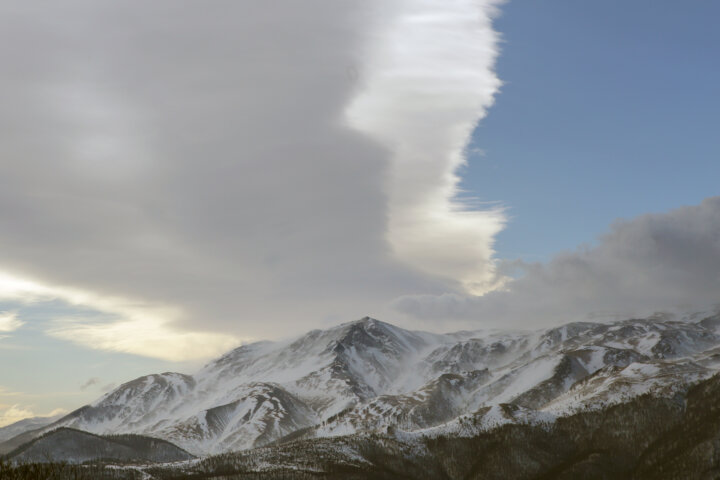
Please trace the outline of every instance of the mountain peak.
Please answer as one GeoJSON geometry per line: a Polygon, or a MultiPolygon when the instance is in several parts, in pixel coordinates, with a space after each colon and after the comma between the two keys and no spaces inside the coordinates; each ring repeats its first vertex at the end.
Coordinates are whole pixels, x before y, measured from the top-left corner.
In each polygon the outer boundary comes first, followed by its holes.
{"type": "Polygon", "coordinates": [[[353,326],[363,328],[370,328],[379,325],[387,327],[392,327],[392,325],[378,320],[368,316],[365,316],[360,319],[343,323],[337,327],[340,328],[349,326],[353,326]]]}
{"type": "Polygon", "coordinates": [[[411,431],[438,426],[482,408],[510,402],[553,415],[615,402],[644,393],[667,395],[720,370],[720,322],[713,318],[696,323],[645,319],[598,323],[576,323],[535,331],[473,331],[443,335],[403,329],[367,316],[324,330],[314,330],[293,340],[245,345],[225,354],[192,376],[170,373],[146,376],[124,384],[96,402],[59,420],[54,426],[67,426],[101,434],[133,433],[164,438],[193,453],[214,453],[266,444],[293,433],[321,436],[367,431],[382,431],[390,425],[411,431]]]}

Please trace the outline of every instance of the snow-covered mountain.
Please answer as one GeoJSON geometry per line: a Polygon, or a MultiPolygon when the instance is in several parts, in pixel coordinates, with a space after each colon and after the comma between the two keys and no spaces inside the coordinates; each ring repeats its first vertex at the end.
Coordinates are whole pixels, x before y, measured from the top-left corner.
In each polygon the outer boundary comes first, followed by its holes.
{"type": "Polygon", "coordinates": [[[239,347],[211,362],[194,375],[167,373],[145,376],[122,385],[101,398],[55,422],[43,432],[62,425],[98,434],[136,433],[165,439],[197,455],[262,446],[281,439],[333,436],[357,432],[398,430],[421,433],[461,428],[463,416],[486,412],[488,427],[498,418],[504,421],[545,421],[578,410],[598,408],[648,392],[669,396],[696,381],[710,376],[720,369],[720,316],[709,316],[700,320],[683,321],[639,319],[608,323],[575,323],[540,331],[475,331],[440,335],[406,330],[367,317],[326,330],[314,330],[292,341],[255,343],[239,347]],[[496,412],[522,412],[511,418],[496,412]]]}

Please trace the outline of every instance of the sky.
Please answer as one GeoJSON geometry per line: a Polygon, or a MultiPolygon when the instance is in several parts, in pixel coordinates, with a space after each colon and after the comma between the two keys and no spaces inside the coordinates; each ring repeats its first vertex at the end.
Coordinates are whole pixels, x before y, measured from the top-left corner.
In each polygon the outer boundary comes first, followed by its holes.
{"type": "Polygon", "coordinates": [[[529,261],[546,261],[561,250],[574,250],[578,244],[594,242],[616,218],[630,218],[649,212],[662,212],[684,205],[699,204],[703,199],[718,194],[717,180],[720,176],[720,143],[716,140],[718,125],[720,68],[717,57],[720,35],[714,20],[720,13],[720,3],[701,0],[682,2],[640,0],[632,1],[574,2],[570,0],[546,2],[510,1],[502,6],[502,14],[493,24],[503,37],[496,71],[504,84],[492,110],[474,132],[468,166],[462,172],[462,187],[485,202],[499,201],[507,208],[508,226],[495,238],[498,258],[522,258],[529,261]]]}
{"type": "Polygon", "coordinates": [[[716,58],[720,35],[711,23],[720,10],[713,2],[547,2],[472,0],[397,0],[266,2],[110,2],[72,0],[61,7],[0,0],[0,59],[6,69],[0,83],[0,237],[0,424],[77,408],[119,384],[144,374],[166,371],[192,372],[209,359],[246,341],[282,338],[369,315],[409,328],[442,331],[490,327],[539,328],[571,321],[714,309],[720,287],[720,224],[718,120],[720,67],[716,58]]]}

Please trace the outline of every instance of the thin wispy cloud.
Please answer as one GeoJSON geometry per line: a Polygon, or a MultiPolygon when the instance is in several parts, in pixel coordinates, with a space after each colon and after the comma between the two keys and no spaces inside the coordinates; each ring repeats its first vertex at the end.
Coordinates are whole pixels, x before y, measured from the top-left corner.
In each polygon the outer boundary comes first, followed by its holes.
{"type": "Polygon", "coordinates": [[[23,326],[24,322],[19,319],[16,312],[0,312],[0,333],[12,332],[18,329],[23,326]]]}
{"type": "Polygon", "coordinates": [[[10,405],[8,406],[0,405],[0,427],[10,425],[26,418],[39,417],[54,417],[68,412],[64,409],[56,409],[46,413],[36,414],[31,408],[20,405],[10,405]]]}
{"type": "Polygon", "coordinates": [[[49,335],[90,348],[140,355],[174,361],[189,361],[211,358],[252,339],[243,339],[230,335],[210,332],[177,330],[171,325],[162,320],[156,320],[141,316],[137,318],[131,318],[108,322],[104,321],[93,322],[85,318],[58,318],[47,331],[49,335]]]}
{"type": "Polygon", "coordinates": [[[0,427],[6,426],[26,418],[41,416],[52,416],[67,412],[63,409],[56,409],[46,414],[38,414],[34,412],[32,406],[25,405],[18,403],[32,396],[25,393],[6,389],[0,386],[0,427]]]}
{"type": "Polygon", "coordinates": [[[81,385],[80,388],[81,390],[85,390],[90,387],[99,384],[101,381],[101,379],[97,377],[93,377],[91,378],[90,378],[81,385]]]}
{"type": "MultiPolygon", "coordinates": [[[[232,335],[193,331],[178,330],[172,323],[179,315],[177,308],[152,304],[124,298],[100,295],[93,292],[45,284],[0,273],[0,300],[17,302],[21,305],[60,300],[68,305],[84,309],[83,315],[74,317],[58,316],[51,321],[45,333],[86,347],[141,355],[171,360],[200,359],[218,354],[240,343],[241,339],[232,335]]],[[[0,332],[8,332],[19,328],[24,324],[17,317],[16,312],[0,314],[0,332]]]]}
{"type": "Polygon", "coordinates": [[[92,389],[101,391],[106,392],[112,390],[117,385],[114,383],[108,383],[101,386],[102,379],[98,377],[92,377],[83,382],[80,386],[80,390],[84,391],[92,389]]]}
{"type": "Polygon", "coordinates": [[[0,398],[10,397],[15,396],[21,395],[21,393],[5,389],[6,388],[0,387],[0,398]]]}

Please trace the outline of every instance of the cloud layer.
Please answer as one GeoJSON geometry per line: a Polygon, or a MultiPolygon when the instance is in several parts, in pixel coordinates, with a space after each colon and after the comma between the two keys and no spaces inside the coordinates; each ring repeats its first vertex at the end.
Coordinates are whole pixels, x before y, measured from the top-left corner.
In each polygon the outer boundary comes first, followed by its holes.
{"type": "Polygon", "coordinates": [[[503,221],[501,212],[472,212],[454,200],[463,147],[473,126],[484,113],[500,83],[493,71],[497,39],[490,25],[496,2],[481,0],[247,2],[215,1],[97,2],[74,0],[40,7],[18,1],[4,2],[0,9],[0,59],[8,73],[0,81],[0,155],[0,271],[15,284],[29,281],[54,298],[94,310],[98,314],[59,319],[48,333],[92,347],[173,358],[190,351],[202,356],[243,338],[284,336],[319,324],[372,314],[382,316],[393,297],[420,292],[486,291],[493,277],[492,242],[503,221]],[[91,303],[77,302],[76,292],[91,303]]]}
{"type": "Polygon", "coordinates": [[[23,322],[17,318],[17,314],[14,312],[0,312],[0,334],[14,331],[20,328],[23,324],[23,322]]]}
{"type": "MultiPolygon", "coordinates": [[[[22,306],[59,300],[78,310],[75,315],[57,312],[45,332],[55,337],[105,350],[143,355],[175,361],[204,359],[221,353],[240,343],[241,339],[228,333],[224,334],[194,330],[180,331],[172,326],[172,322],[181,316],[179,308],[160,305],[70,288],[50,285],[0,274],[0,301],[15,303],[21,311],[22,306]]],[[[13,332],[24,325],[16,312],[0,313],[0,332],[13,332]]]]}
{"type": "Polygon", "coordinates": [[[483,296],[472,296],[455,294],[407,296],[396,301],[396,308],[408,314],[422,318],[471,321],[476,325],[511,325],[523,327],[589,319],[596,320],[648,315],[658,311],[685,312],[696,310],[714,310],[720,303],[720,196],[704,200],[700,205],[683,207],[666,213],[645,215],[629,220],[617,221],[606,234],[599,238],[597,245],[581,247],[577,251],[560,254],[546,264],[505,264],[522,271],[523,275],[507,285],[505,290],[493,292],[483,296]]]}
{"type": "Polygon", "coordinates": [[[48,413],[38,414],[34,412],[30,408],[19,405],[4,405],[0,404],[0,428],[17,422],[26,418],[39,417],[54,417],[61,414],[67,413],[67,411],[63,409],[56,409],[48,413]]]}

